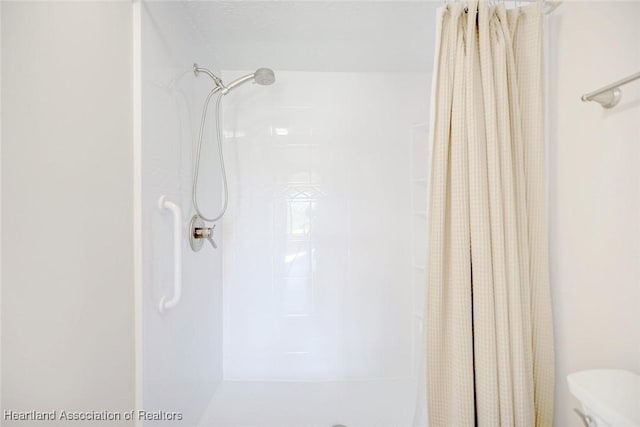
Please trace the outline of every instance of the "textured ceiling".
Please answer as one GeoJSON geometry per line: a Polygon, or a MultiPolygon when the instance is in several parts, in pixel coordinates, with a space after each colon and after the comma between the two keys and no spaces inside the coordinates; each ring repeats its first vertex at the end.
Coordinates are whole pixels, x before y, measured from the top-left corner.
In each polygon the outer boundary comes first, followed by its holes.
{"type": "Polygon", "coordinates": [[[254,69],[260,65],[282,70],[326,71],[431,71],[434,52],[435,10],[442,2],[405,1],[188,1],[183,3],[189,22],[200,35],[218,69],[254,69]]]}

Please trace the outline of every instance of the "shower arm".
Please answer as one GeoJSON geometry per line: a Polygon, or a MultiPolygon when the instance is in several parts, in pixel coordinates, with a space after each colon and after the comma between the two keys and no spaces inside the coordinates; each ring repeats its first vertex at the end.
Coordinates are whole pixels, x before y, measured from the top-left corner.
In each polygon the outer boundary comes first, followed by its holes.
{"type": "Polygon", "coordinates": [[[214,74],[207,68],[199,67],[197,63],[193,63],[193,71],[195,76],[198,76],[200,72],[201,72],[209,76],[214,82],[216,86],[216,90],[213,92],[222,91],[224,95],[230,90],[224,84],[221,79],[214,74]]]}
{"type": "Polygon", "coordinates": [[[255,73],[248,74],[237,79],[225,86],[221,79],[214,74],[209,69],[197,66],[197,63],[194,63],[193,68],[194,75],[197,76],[201,72],[209,76],[214,82],[216,86],[214,93],[218,91],[222,91],[222,94],[225,95],[232,89],[242,84],[255,78],[255,73]]]}

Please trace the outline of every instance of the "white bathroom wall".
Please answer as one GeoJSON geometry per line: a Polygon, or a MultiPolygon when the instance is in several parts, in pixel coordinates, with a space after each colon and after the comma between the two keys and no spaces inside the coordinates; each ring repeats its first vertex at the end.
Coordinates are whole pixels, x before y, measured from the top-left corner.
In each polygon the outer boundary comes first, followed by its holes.
{"type": "MultiPolygon", "coordinates": [[[[222,374],[221,252],[206,244],[200,252],[195,253],[190,249],[186,233],[188,221],[193,214],[191,199],[193,156],[203,103],[208,92],[212,87],[212,81],[206,75],[194,76],[192,66],[195,61],[204,67],[212,67],[216,64],[211,56],[202,54],[203,41],[189,23],[186,11],[189,6],[186,2],[142,2],[141,21],[142,139],[141,143],[142,213],[141,237],[142,247],[142,308],[143,312],[142,347],[143,409],[150,411],[181,411],[185,415],[182,424],[173,421],[172,425],[195,425],[214,392],[222,374]],[[158,199],[163,194],[183,209],[182,227],[185,233],[181,248],[183,252],[182,274],[183,288],[182,298],[177,306],[162,314],[157,309],[162,296],[171,297],[174,266],[172,259],[172,216],[158,211],[158,199]]],[[[220,178],[214,140],[213,104],[207,122],[201,167],[199,195],[200,207],[209,215],[220,206],[220,178]]],[[[143,425],[166,425],[167,421],[148,422],[143,425]]],[[[214,238],[221,239],[219,225],[214,238]]]]}
{"type": "MultiPolygon", "coordinates": [[[[276,84],[266,87],[255,85],[239,88],[224,99],[224,131],[230,186],[230,208],[223,222],[225,231],[222,248],[224,263],[224,377],[233,380],[342,380],[407,377],[415,374],[414,363],[422,358],[420,326],[424,296],[424,265],[427,158],[427,132],[430,80],[428,73],[375,73],[289,72],[276,69],[276,84]]],[[[243,72],[224,71],[224,81],[240,76],[243,72]]]]}
{"type": "MultiPolygon", "coordinates": [[[[131,4],[124,2],[1,2],[2,26],[2,265],[2,410],[128,411],[134,408],[134,346],[132,180],[131,35],[131,4]]],[[[110,423],[77,421],[73,425],[114,425],[110,423]]],[[[2,426],[23,426],[30,423],[2,421],[2,426]]],[[[38,422],[39,426],[66,424],[38,422]]]]}
{"type": "Polygon", "coordinates": [[[577,427],[583,425],[571,409],[579,405],[567,390],[566,375],[577,370],[597,368],[619,368],[640,372],[640,169],[640,82],[623,87],[623,101],[612,110],[603,110],[597,103],[581,103],[581,95],[640,70],[640,28],[637,24],[640,14],[640,2],[564,2],[550,18],[551,42],[550,59],[550,139],[549,144],[551,283],[553,295],[556,353],[556,426],[577,427]]]}
{"type": "MultiPolygon", "coordinates": [[[[2,234],[2,116],[3,118],[2,109],[2,55],[0,51],[0,410],[3,406],[2,401],[2,379],[1,381],[2,373],[2,273],[1,275],[2,267],[2,241],[3,243],[2,234]]],[[[0,5],[0,49],[1,50],[3,34],[2,27],[2,8],[0,5]]]]}

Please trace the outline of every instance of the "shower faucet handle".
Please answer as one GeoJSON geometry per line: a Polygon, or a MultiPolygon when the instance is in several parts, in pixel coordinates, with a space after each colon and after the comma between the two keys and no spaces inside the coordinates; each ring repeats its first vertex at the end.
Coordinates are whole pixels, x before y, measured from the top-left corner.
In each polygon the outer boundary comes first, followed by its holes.
{"type": "Polygon", "coordinates": [[[198,251],[203,247],[204,240],[208,240],[215,249],[217,249],[217,245],[213,238],[213,233],[216,225],[215,224],[211,227],[206,227],[203,220],[199,216],[195,215],[191,218],[189,229],[189,237],[190,245],[193,251],[198,251]]]}
{"type": "Polygon", "coordinates": [[[195,227],[194,230],[194,237],[197,239],[205,239],[209,241],[213,247],[217,249],[217,245],[213,239],[213,231],[215,227],[215,223],[212,227],[195,227]]]}

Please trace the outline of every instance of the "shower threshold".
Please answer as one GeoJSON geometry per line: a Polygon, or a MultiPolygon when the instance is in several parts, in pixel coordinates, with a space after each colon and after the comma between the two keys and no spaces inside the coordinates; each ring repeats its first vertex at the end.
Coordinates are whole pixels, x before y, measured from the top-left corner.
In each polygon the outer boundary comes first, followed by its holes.
{"type": "Polygon", "coordinates": [[[416,406],[417,382],[414,378],[344,381],[223,381],[211,401],[200,423],[200,427],[331,427],[337,425],[343,425],[347,427],[408,427],[413,425],[416,406]]]}

